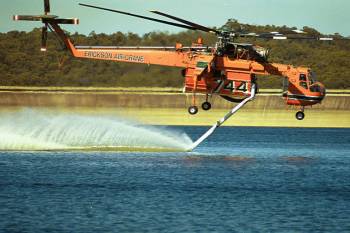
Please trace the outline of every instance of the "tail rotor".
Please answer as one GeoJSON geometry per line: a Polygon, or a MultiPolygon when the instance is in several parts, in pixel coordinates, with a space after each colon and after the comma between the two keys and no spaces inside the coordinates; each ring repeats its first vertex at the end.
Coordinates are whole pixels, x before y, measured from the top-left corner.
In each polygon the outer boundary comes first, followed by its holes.
{"type": "Polygon", "coordinates": [[[48,29],[50,29],[50,24],[54,24],[58,25],[59,24],[79,24],[79,19],[75,18],[59,18],[58,16],[54,15],[50,15],[50,1],[48,0],[44,0],[44,15],[14,15],[13,18],[14,21],[41,21],[44,25],[42,28],[41,44],[41,48],[40,50],[44,52],[47,50],[48,29]]]}

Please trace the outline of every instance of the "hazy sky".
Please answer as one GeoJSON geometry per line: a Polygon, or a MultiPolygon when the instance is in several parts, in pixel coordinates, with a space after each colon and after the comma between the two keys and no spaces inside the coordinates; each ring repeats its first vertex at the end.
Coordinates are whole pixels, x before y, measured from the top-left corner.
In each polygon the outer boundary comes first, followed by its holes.
{"type": "MultiPolygon", "coordinates": [[[[175,32],[183,30],[169,25],[164,25],[110,12],[103,11],[84,7],[78,5],[78,2],[116,9],[158,18],[163,18],[147,11],[151,10],[158,10],[208,26],[221,26],[230,18],[234,18],[244,23],[264,25],[268,24],[294,26],[301,28],[304,26],[309,26],[315,28],[323,33],[332,34],[337,32],[345,36],[350,36],[350,0],[51,0],[51,13],[63,17],[76,17],[80,19],[80,25],[75,26],[71,25],[63,25],[65,29],[72,32],[76,31],[87,34],[94,30],[96,32],[112,33],[116,31],[128,32],[128,31],[141,34],[152,31],[164,31],[175,32]]],[[[32,28],[41,26],[40,22],[12,22],[12,14],[43,14],[43,0],[0,0],[1,4],[0,11],[0,32],[5,32],[13,30],[31,30],[32,28]]]]}

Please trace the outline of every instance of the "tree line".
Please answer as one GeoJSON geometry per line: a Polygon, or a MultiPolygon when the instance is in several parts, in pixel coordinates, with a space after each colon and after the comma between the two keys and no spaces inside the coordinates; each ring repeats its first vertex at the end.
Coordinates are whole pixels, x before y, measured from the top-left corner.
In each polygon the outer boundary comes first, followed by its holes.
{"type": "MultiPolygon", "coordinates": [[[[81,86],[116,87],[181,87],[184,81],[181,75],[181,69],[177,68],[138,64],[121,63],[73,58],[56,39],[53,33],[49,33],[48,52],[40,52],[41,34],[41,29],[37,28],[29,32],[13,31],[5,33],[0,33],[0,86],[81,86]]],[[[267,40],[251,39],[239,39],[238,42],[247,42],[259,45],[271,49],[268,61],[310,67],[317,75],[318,80],[325,84],[327,88],[338,89],[345,89],[350,87],[350,40],[340,40],[329,42],[301,40],[267,40]]],[[[92,32],[88,35],[84,35],[76,33],[69,35],[76,45],[108,45],[122,46],[127,45],[156,46],[171,46],[178,42],[186,46],[196,41],[198,37],[202,37],[205,44],[211,46],[215,44],[216,36],[208,33],[193,31],[184,31],[172,34],[167,32],[155,31],[143,35],[139,35],[131,32],[127,33],[117,32],[109,35],[92,32]]],[[[281,27],[270,25],[263,26],[244,24],[240,24],[237,20],[231,19],[221,28],[229,30],[241,31],[264,32],[290,30],[295,28],[281,27]]],[[[260,88],[280,88],[282,84],[282,79],[274,77],[260,77],[258,81],[260,88]]],[[[317,30],[307,27],[303,28],[309,35],[322,36],[317,30]]],[[[332,37],[341,37],[338,33],[332,37]]]]}

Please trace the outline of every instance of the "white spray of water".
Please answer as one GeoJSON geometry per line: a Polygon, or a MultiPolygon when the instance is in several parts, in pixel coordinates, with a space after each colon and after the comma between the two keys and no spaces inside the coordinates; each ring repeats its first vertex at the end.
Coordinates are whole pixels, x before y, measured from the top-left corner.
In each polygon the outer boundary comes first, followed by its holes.
{"type": "Polygon", "coordinates": [[[186,150],[193,142],[185,133],[181,133],[174,130],[141,125],[114,117],[105,117],[90,115],[69,114],[26,110],[16,112],[0,114],[0,150],[62,150],[92,148],[122,148],[157,149],[165,149],[186,150]]]}

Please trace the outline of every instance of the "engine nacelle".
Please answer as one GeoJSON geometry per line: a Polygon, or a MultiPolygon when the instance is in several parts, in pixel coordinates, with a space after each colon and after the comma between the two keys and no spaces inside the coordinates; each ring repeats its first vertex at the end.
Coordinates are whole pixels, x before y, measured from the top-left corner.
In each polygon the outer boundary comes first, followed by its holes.
{"type": "Polygon", "coordinates": [[[253,48],[256,53],[262,60],[267,61],[268,59],[269,53],[269,49],[259,46],[255,46],[257,45],[253,46],[253,48]]]}

